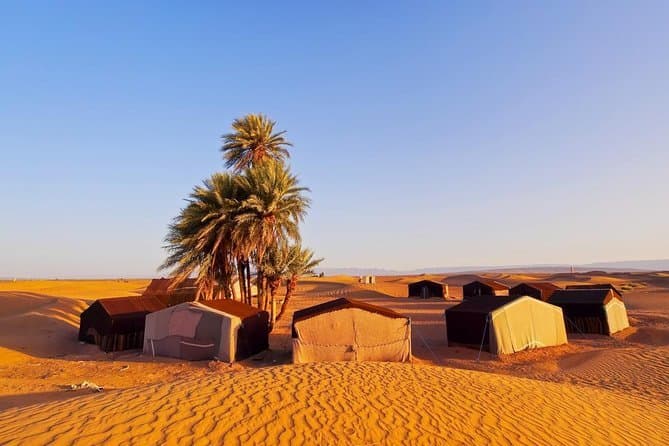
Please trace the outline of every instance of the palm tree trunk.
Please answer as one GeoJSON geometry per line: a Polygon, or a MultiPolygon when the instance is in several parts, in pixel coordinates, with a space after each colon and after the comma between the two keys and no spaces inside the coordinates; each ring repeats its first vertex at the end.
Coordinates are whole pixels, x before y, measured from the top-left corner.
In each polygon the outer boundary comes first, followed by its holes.
{"type": "Polygon", "coordinates": [[[270,296],[271,301],[270,312],[270,331],[272,330],[275,324],[276,318],[276,292],[280,285],[281,281],[280,277],[272,276],[272,278],[268,280],[268,285],[270,296]]]}
{"type": "Polygon", "coordinates": [[[243,262],[240,257],[237,260],[237,279],[240,296],[239,297],[240,301],[246,302],[246,289],[245,284],[244,267],[243,262]]]}
{"type": "Polygon", "coordinates": [[[264,292],[264,279],[262,271],[258,269],[257,274],[257,287],[258,297],[257,295],[258,300],[257,307],[262,310],[264,310],[265,306],[264,297],[265,299],[264,292]]]}
{"type": "Polygon", "coordinates": [[[246,278],[245,282],[246,290],[246,294],[247,304],[252,305],[252,288],[251,275],[250,262],[248,258],[245,261],[245,270],[246,278]]]}
{"type": "Polygon", "coordinates": [[[287,280],[286,285],[286,293],[279,312],[276,317],[276,321],[279,321],[283,315],[287,311],[288,303],[293,293],[297,286],[298,276],[293,275],[287,280]]]}

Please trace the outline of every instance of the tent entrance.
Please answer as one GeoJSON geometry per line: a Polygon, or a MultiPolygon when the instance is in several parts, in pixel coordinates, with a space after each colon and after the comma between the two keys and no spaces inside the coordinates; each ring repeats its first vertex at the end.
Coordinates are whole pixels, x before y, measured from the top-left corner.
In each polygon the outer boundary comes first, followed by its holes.
{"type": "Polygon", "coordinates": [[[583,333],[607,334],[603,323],[600,317],[590,317],[582,316],[580,317],[573,317],[569,318],[569,322],[566,327],[569,332],[576,333],[574,332],[583,333]]]}

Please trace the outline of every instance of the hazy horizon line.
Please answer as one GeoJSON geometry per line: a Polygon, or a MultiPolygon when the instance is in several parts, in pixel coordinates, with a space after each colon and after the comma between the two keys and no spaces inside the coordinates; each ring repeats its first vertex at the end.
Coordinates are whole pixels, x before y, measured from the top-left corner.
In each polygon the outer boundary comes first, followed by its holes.
{"type": "MultiPolygon", "coordinates": [[[[480,272],[480,273],[511,270],[526,271],[554,268],[579,269],[581,273],[599,268],[604,270],[608,268],[610,272],[640,272],[669,271],[669,259],[646,259],[644,260],[628,260],[593,262],[576,264],[562,263],[513,264],[499,265],[430,266],[411,269],[400,269],[381,267],[345,266],[339,266],[316,268],[317,273],[356,275],[367,273],[395,275],[453,273],[480,272]]],[[[4,281],[21,280],[129,280],[150,279],[158,277],[169,277],[169,274],[157,274],[134,274],[94,275],[90,274],[74,275],[6,276],[0,276],[0,280],[4,281]]]]}

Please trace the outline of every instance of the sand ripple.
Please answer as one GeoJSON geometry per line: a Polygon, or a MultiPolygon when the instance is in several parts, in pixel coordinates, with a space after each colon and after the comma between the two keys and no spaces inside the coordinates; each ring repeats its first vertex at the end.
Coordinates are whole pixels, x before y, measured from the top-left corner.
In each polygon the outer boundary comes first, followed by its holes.
{"type": "Polygon", "coordinates": [[[178,380],[172,383],[127,389],[6,411],[0,414],[0,444],[46,444],[246,444],[510,444],[519,445],[636,444],[640,445],[661,444],[669,435],[669,405],[583,386],[551,383],[466,370],[405,364],[367,363],[360,364],[324,363],[251,369],[178,380]]]}

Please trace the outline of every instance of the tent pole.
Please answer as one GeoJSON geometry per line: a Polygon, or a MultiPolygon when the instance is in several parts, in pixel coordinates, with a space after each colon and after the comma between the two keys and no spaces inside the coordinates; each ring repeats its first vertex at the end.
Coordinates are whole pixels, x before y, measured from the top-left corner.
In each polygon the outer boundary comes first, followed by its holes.
{"type": "Polygon", "coordinates": [[[477,359],[477,363],[480,359],[480,358],[484,343],[486,334],[490,319],[490,315],[488,313],[488,316],[486,318],[486,323],[484,327],[484,330],[480,347],[477,359]]]}

